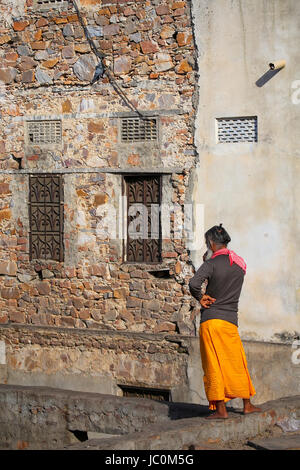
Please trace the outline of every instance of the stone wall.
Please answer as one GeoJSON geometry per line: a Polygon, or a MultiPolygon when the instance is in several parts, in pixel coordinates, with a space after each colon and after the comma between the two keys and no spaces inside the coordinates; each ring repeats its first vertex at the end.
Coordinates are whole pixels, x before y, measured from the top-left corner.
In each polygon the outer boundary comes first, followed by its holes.
{"type": "Polygon", "coordinates": [[[163,174],[164,202],[183,207],[190,171],[196,159],[193,138],[195,64],[193,38],[189,2],[157,1],[105,2],[90,6],[84,1],[81,6],[89,34],[99,51],[104,54],[109,73],[91,86],[97,61],[71,1],[65,11],[40,11],[28,1],[21,16],[3,17],[0,34],[1,52],[2,107],[0,145],[1,152],[0,197],[1,260],[0,267],[1,323],[22,323],[81,328],[108,328],[120,330],[183,333],[194,334],[193,315],[186,279],[192,273],[184,239],[175,239],[172,225],[170,238],[163,240],[162,262],[157,266],[123,264],[123,240],[109,238],[108,230],[111,222],[110,208],[114,207],[120,217],[119,197],[122,193],[122,174],[127,173],[159,172],[163,174]],[[64,179],[64,263],[29,259],[28,178],[30,174],[47,172],[62,174],[64,179]],[[159,142],[125,144],[120,142],[120,116],[137,116],[132,106],[148,117],[154,115],[159,119],[159,142]],[[26,134],[26,120],[59,119],[62,123],[62,143],[49,146],[32,145],[26,134]],[[166,269],[170,270],[167,279],[156,278],[150,271],[166,269]],[[125,94],[132,107],[127,107],[121,93],[125,94]]]}
{"type": "Polygon", "coordinates": [[[158,264],[129,264],[124,261],[124,242],[119,233],[124,231],[122,201],[124,175],[150,173],[162,174],[162,204],[173,205],[182,217],[185,203],[189,201],[189,174],[197,157],[194,144],[194,118],[197,105],[195,51],[189,1],[78,1],[82,17],[78,17],[72,2],[64,2],[63,8],[49,10],[39,9],[33,0],[14,2],[0,2],[0,89],[1,111],[0,134],[0,306],[1,340],[6,344],[8,361],[1,378],[4,383],[36,384],[120,394],[119,383],[170,389],[183,399],[188,387],[188,354],[179,341],[166,340],[165,336],[176,338],[180,334],[194,337],[197,309],[186,286],[192,271],[182,226],[177,227],[175,214],[170,215],[170,232],[162,239],[162,261],[158,264]],[[30,258],[29,179],[31,174],[59,174],[63,177],[64,262],[30,258]],[[158,119],[158,140],[151,142],[122,143],[120,136],[120,118],[141,115],[158,119]],[[46,145],[33,144],[28,134],[27,121],[38,123],[44,120],[61,120],[62,142],[46,145]],[[98,60],[95,49],[100,52],[106,73],[92,84],[98,60]],[[110,234],[115,223],[116,237],[110,234]]]}
{"type": "Polygon", "coordinates": [[[179,396],[183,397],[188,389],[187,377],[189,349],[189,344],[183,338],[173,339],[173,335],[122,332],[103,330],[59,328],[55,330],[53,328],[19,325],[11,326],[7,325],[0,330],[0,341],[5,344],[1,362],[2,366],[2,382],[10,384],[33,385],[39,385],[84,391],[104,393],[123,396],[122,385],[129,385],[150,388],[159,388],[169,390],[173,399],[179,396]]]}

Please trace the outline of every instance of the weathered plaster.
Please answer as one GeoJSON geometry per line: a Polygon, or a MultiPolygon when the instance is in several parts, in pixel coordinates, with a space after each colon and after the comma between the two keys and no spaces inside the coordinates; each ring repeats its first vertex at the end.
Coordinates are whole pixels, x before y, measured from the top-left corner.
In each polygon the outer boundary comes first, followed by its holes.
{"type": "MultiPolygon", "coordinates": [[[[299,132],[299,105],[293,104],[292,95],[292,82],[298,78],[299,2],[292,0],[283,0],[274,2],[214,1],[194,0],[193,5],[193,17],[198,55],[200,100],[197,114],[195,138],[200,159],[194,174],[193,198],[195,203],[204,204],[205,216],[205,230],[216,224],[222,223],[231,235],[232,241],[229,247],[245,258],[248,268],[240,302],[240,330],[243,336],[263,340],[275,339],[274,335],[288,330],[292,338],[300,332],[299,302],[295,299],[300,282],[297,244],[299,239],[299,184],[299,150],[296,136],[299,132]],[[258,116],[258,143],[216,144],[216,117],[258,116]],[[256,82],[269,70],[269,61],[286,59],[286,66],[262,86],[257,86],[256,82]]],[[[192,254],[196,265],[200,265],[203,248],[199,242],[198,252],[192,254]]]]}

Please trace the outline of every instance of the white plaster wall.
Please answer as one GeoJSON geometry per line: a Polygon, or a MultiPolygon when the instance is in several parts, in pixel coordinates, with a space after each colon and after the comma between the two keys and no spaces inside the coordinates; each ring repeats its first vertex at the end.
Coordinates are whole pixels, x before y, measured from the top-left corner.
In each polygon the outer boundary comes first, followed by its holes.
{"type": "MultiPolygon", "coordinates": [[[[199,163],[194,171],[192,197],[194,204],[204,204],[204,230],[222,222],[233,239],[229,247],[245,258],[248,268],[240,301],[239,318],[240,333],[244,338],[262,340],[279,340],[277,334],[288,332],[291,336],[300,331],[299,301],[300,297],[299,217],[300,137],[300,87],[295,81],[300,79],[299,43],[300,39],[300,2],[296,0],[192,0],[193,16],[198,54],[199,82],[199,102],[196,124],[196,142],[199,154],[199,163]],[[216,144],[216,117],[258,116],[258,143],[216,144]],[[255,82],[268,71],[269,62],[285,58],[287,65],[260,88],[255,82]]],[[[195,265],[199,266],[204,249],[199,242],[199,249],[192,252],[195,265]]]]}

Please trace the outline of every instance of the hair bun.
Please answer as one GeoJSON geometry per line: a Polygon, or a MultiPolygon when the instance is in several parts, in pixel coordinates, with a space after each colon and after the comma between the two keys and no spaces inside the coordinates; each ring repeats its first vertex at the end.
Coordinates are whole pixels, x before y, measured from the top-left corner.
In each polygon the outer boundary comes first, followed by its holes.
{"type": "Polygon", "coordinates": [[[210,229],[205,233],[205,236],[206,240],[211,240],[220,245],[227,245],[231,240],[230,236],[229,235],[223,226],[222,227],[222,223],[217,226],[218,225],[216,225],[210,229]]]}

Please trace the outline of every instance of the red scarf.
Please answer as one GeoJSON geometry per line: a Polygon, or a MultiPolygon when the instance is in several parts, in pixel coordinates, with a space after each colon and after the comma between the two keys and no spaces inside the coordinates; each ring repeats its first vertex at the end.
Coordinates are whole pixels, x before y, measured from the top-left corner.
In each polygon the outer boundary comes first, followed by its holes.
{"type": "Polygon", "coordinates": [[[213,253],[213,254],[211,257],[212,259],[219,255],[229,255],[230,265],[234,264],[232,263],[234,262],[235,263],[243,269],[244,273],[246,273],[246,264],[244,260],[233,251],[226,248],[223,248],[213,253]]]}

